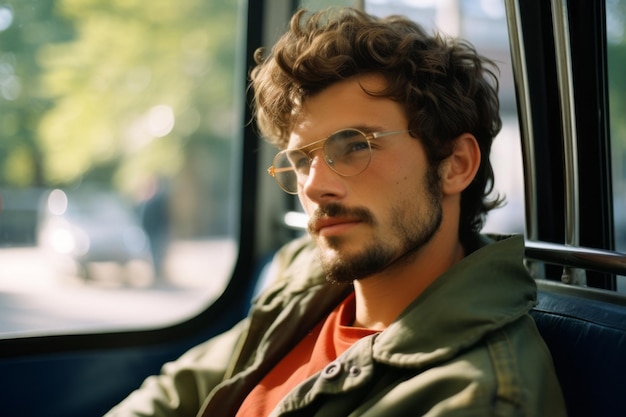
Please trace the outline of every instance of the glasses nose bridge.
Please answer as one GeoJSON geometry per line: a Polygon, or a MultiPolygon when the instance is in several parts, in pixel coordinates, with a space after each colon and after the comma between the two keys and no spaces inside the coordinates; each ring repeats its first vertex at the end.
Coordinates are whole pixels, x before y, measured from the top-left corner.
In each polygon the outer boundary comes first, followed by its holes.
{"type": "Polygon", "coordinates": [[[311,149],[310,149],[306,152],[305,153],[309,161],[309,166],[311,166],[313,162],[314,157],[314,153],[319,150],[322,150],[322,158],[327,165],[328,163],[327,159],[328,157],[326,153],[325,148],[326,141],[322,142],[324,143],[321,143],[317,146],[311,149]]]}

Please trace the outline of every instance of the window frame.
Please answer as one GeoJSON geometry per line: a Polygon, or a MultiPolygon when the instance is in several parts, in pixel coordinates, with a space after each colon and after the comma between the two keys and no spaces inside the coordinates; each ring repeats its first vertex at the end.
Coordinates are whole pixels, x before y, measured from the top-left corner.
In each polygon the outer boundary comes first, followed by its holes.
{"type": "Polygon", "coordinates": [[[267,12],[265,1],[256,1],[240,7],[248,7],[239,14],[244,20],[240,25],[246,32],[239,41],[241,45],[237,80],[241,99],[238,103],[242,114],[240,149],[235,150],[236,158],[242,158],[239,170],[230,174],[236,176],[238,200],[238,253],[232,276],[225,290],[218,299],[197,315],[179,323],[154,329],[135,329],[112,332],[100,330],[76,334],[37,335],[0,339],[0,372],[6,382],[3,386],[5,398],[4,410],[9,414],[61,416],[76,415],[101,415],[139,386],[147,376],[158,373],[163,364],[176,358],[192,347],[230,328],[246,315],[256,279],[259,255],[265,250],[259,242],[257,213],[258,193],[256,186],[259,175],[259,136],[249,121],[251,115],[246,98],[248,69],[252,66],[253,51],[262,45],[263,22],[257,17],[267,12]],[[38,392],[38,401],[32,401],[32,392],[38,392]]]}
{"type": "Polygon", "coordinates": [[[529,109],[528,114],[520,113],[524,152],[526,186],[527,253],[530,258],[547,262],[542,278],[559,281],[570,279],[572,274],[581,276],[581,272],[567,269],[589,267],[586,278],[577,284],[616,291],[615,262],[605,264],[604,260],[622,259],[621,255],[613,252],[614,246],[610,145],[608,122],[608,89],[606,59],[606,13],[604,1],[588,2],[581,0],[547,2],[536,0],[518,1],[506,1],[509,12],[509,32],[521,31],[522,47],[513,44],[512,50],[519,49],[522,56],[514,57],[518,62],[516,72],[518,97],[520,109],[529,109]],[[569,114],[569,104],[562,102],[562,94],[567,85],[559,84],[559,70],[568,66],[571,70],[570,79],[574,113],[569,114]],[[596,262],[581,263],[576,260],[582,252],[603,258],[596,262]],[[562,31],[557,27],[559,15],[552,15],[552,9],[565,14],[562,31]],[[568,132],[566,117],[573,117],[572,131],[568,132]],[[565,39],[565,51],[556,42],[562,35],[565,39]],[[565,271],[555,264],[555,260],[568,266],[565,271]],[[517,9],[519,20],[513,15],[517,9]],[[571,63],[564,61],[571,56],[571,63]],[[568,247],[577,248],[571,252],[568,247]]]}

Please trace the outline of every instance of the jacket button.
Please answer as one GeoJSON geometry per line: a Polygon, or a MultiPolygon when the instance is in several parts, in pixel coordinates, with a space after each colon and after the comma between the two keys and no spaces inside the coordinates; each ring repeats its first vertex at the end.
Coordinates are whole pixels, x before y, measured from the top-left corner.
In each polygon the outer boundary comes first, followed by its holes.
{"type": "Polygon", "coordinates": [[[352,377],[356,377],[361,374],[361,370],[359,367],[355,366],[351,366],[349,370],[349,375],[352,377]]]}
{"type": "Polygon", "coordinates": [[[342,370],[341,368],[341,364],[339,363],[332,362],[326,366],[322,372],[322,377],[325,379],[330,380],[334,379],[339,376],[342,370]]]}

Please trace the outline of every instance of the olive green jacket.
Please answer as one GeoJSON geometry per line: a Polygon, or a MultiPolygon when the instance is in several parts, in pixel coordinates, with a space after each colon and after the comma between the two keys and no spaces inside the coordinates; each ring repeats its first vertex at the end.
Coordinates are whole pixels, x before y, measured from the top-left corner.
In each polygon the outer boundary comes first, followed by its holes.
{"type": "MultiPolygon", "coordinates": [[[[481,238],[480,248],[464,258],[436,280],[383,332],[362,339],[324,369],[295,388],[276,408],[271,416],[370,416],[497,416],[556,417],[565,415],[564,401],[554,371],[551,357],[528,312],[536,301],[536,285],[523,266],[523,238],[515,237],[487,245],[486,238],[481,238]]],[[[351,286],[326,283],[317,263],[313,247],[308,240],[297,240],[280,251],[272,265],[277,280],[255,302],[248,317],[231,330],[189,351],[178,360],[164,366],[161,375],[148,378],[140,388],[106,416],[234,416],[244,398],[259,381],[292,347],[351,291],[351,286]]]]}

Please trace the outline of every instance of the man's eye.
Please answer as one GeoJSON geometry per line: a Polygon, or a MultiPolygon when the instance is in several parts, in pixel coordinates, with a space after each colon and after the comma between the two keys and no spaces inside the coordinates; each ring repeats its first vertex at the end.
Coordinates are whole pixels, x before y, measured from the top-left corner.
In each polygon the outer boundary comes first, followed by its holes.
{"type": "Polygon", "coordinates": [[[369,146],[367,140],[358,140],[354,140],[348,141],[342,144],[339,154],[340,155],[345,157],[357,152],[368,150],[369,146]]]}
{"type": "Polygon", "coordinates": [[[362,151],[363,150],[368,150],[369,146],[368,147],[368,142],[364,140],[360,140],[362,141],[356,141],[350,144],[350,152],[362,151]]]}

